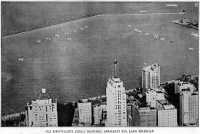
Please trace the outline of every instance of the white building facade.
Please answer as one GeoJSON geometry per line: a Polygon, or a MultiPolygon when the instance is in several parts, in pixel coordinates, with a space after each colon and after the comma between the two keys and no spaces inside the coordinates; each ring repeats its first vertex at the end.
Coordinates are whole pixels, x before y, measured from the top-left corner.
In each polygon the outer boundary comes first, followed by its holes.
{"type": "Polygon", "coordinates": [[[159,127],[177,127],[177,109],[171,104],[170,104],[165,100],[161,100],[157,101],[157,106],[156,106],[158,111],[157,115],[158,119],[157,118],[158,122],[157,123],[159,127]]]}
{"type": "Polygon", "coordinates": [[[79,124],[87,125],[91,125],[92,123],[92,107],[91,102],[86,102],[82,103],[78,103],[78,107],[79,119],[79,124]]]}
{"type": "Polygon", "coordinates": [[[26,114],[26,125],[32,127],[54,127],[58,126],[57,106],[57,102],[56,100],[48,99],[43,99],[39,100],[40,99],[33,101],[27,104],[26,109],[27,107],[26,114]]]}
{"type": "Polygon", "coordinates": [[[197,92],[196,93],[192,93],[189,91],[184,91],[180,93],[180,114],[179,112],[180,117],[180,121],[181,125],[197,124],[199,119],[199,96],[197,92]]]}
{"type": "Polygon", "coordinates": [[[160,65],[158,64],[154,64],[143,68],[142,71],[142,88],[147,89],[157,89],[160,85],[160,65]]]}
{"type": "Polygon", "coordinates": [[[127,116],[126,101],[126,97],[125,88],[122,81],[121,82],[120,78],[113,77],[108,80],[106,89],[107,105],[107,117],[106,126],[110,127],[113,126],[127,126],[127,116]]]}

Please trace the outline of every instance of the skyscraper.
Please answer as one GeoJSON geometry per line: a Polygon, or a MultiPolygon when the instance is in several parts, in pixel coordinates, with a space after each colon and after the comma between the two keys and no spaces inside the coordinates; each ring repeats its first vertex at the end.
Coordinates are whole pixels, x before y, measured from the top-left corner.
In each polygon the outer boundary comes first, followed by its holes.
{"type": "Polygon", "coordinates": [[[160,65],[158,64],[154,64],[143,68],[142,71],[142,88],[145,89],[157,89],[160,85],[160,65]]]}
{"type": "Polygon", "coordinates": [[[197,125],[199,120],[199,97],[198,92],[195,92],[191,94],[189,101],[189,116],[190,124],[194,124],[197,125]]]}
{"type": "Polygon", "coordinates": [[[195,93],[190,92],[189,89],[185,91],[182,91],[180,94],[180,114],[179,112],[180,118],[180,124],[183,125],[197,124],[197,123],[199,119],[199,115],[198,117],[199,112],[199,108],[198,110],[199,105],[198,103],[199,101],[198,92],[193,92],[195,93]]]}
{"type": "Polygon", "coordinates": [[[114,76],[110,78],[109,79],[107,83],[106,91],[107,103],[107,117],[106,126],[110,127],[113,126],[127,126],[127,120],[126,97],[125,88],[123,84],[123,80],[122,82],[119,77],[117,77],[116,69],[117,67],[117,60],[115,60],[114,63],[114,76]]]}
{"type": "Polygon", "coordinates": [[[27,103],[26,108],[26,114],[25,112],[26,118],[26,125],[28,126],[35,127],[39,127],[58,126],[57,106],[57,101],[52,99],[47,98],[46,89],[42,89],[42,91],[40,95],[40,98],[36,100],[33,100],[29,103],[27,103]]]}

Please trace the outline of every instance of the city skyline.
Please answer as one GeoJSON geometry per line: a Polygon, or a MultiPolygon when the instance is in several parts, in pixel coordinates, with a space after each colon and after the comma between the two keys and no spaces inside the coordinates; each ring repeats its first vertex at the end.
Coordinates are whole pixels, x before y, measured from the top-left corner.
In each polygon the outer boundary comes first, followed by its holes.
{"type": "MultiPolygon", "coordinates": [[[[145,90],[133,89],[125,89],[123,83],[117,75],[116,70],[118,62],[115,58],[114,63],[114,72],[112,77],[108,79],[106,90],[106,95],[95,97],[80,99],[79,102],[72,102],[77,104],[77,111],[75,110],[72,124],[75,124],[72,126],[99,126],[114,127],[118,126],[122,127],[133,126],[149,126],[168,127],[187,126],[198,126],[199,117],[198,114],[198,106],[199,108],[198,99],[199,95],[198,91],[191,82],[185,82],[178,80],[173,80],[169,82],[166,82],[165,86],[158,87],[153,89],[149,88],[145,90]],[[178,86],[174,85],[173,94],[177,94],[180,101],[178,103],[179,106],[172,104],[175,103],[168,98],[173,97],[166,88],[164,87],[171,83],[178,84],[178,86]],[[145,97],[145,103],[139,100],[137,97],[141,98],[145,97]],[[130,96],[127,94],[135,92],[136,90],[137,94],[130,96]],[[140,104],[134,102],[138,100],[140,104]]],[[[42,88],[40,94],[37,99],[30,102],[25,106],[25,113],[11,115],[6,117],[4,117],[3,121],[15,119],[20,116],[24,114],[25,116],[24,121],[19,124],[26,126],[38,127],[45,127],[58,126],[58,115],[57,102],[56,98],[52,99],[47,93],[46,89],[42,88]]],[[[143,69],[141,69],[141,73],[143,76],[143,69]]],[[[154,64],[149,66],[154,66],[154,64]]]]}
{"type": "Polygon", "coordinates": [[[23,126],[38,127],[67,126],[120,127],[143,126],[170,127],[199,126],[199,119],[198,115],[199,103],[198,75],[199,71],[199,40],[198,29],[199,5],[195,2],[96,2],[79,2],[75,3],[71,2],[32,2],[28,3],[20,2],[2,2],[2,32],[1,45],[2,49],[1,60],[2,69],[1,106],[1,126],[23,126]]]}

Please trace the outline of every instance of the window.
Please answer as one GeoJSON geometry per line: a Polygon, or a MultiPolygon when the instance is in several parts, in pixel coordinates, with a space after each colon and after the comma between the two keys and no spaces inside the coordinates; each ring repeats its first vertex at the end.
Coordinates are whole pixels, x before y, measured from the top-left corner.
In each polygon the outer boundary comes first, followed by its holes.
{"type": "Polygon", "coordinates": [[[52,106],[52,111],[54,111],[54,107],[55,108],[53,104],[52,106]]]}

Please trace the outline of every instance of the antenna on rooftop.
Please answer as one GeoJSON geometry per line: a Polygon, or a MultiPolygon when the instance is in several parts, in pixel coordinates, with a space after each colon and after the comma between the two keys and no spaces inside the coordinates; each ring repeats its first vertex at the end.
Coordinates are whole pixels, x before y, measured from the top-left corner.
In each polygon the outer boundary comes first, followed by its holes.
{"type": "Polygon", "coordinates": [[[117,66],[118,62],[116,57],[114,61],[114,78],[117,78],[117,66]]]}

